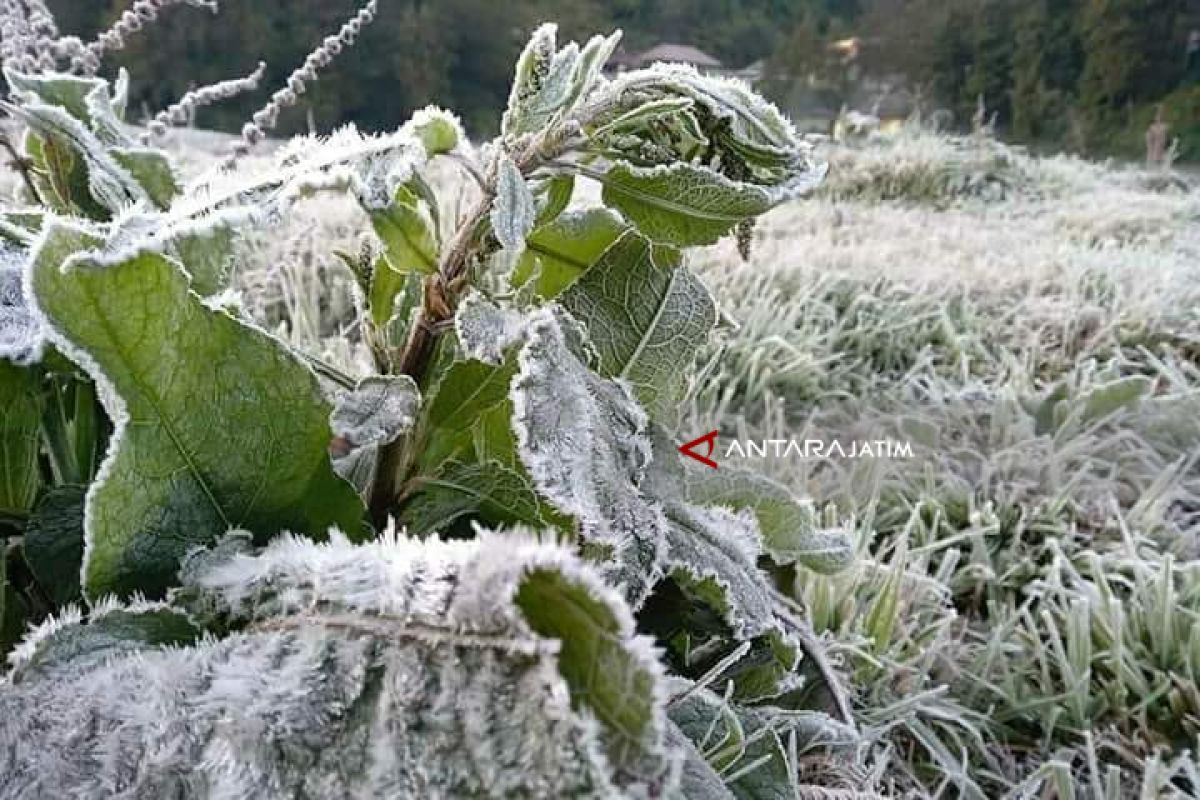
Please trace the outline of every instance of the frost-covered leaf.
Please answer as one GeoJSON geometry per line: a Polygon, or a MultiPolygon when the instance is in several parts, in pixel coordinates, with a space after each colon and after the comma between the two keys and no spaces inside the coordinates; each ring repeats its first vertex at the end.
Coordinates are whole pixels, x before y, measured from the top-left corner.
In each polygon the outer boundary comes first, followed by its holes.
{"type": "Polygon", "coordinates": [[[1154,386],[1154,380],[1148,376],[1136,375],[1117,379],[1091,389],[1080,398],[1081,406],[1081,421],[1088,422],[1101,419],[1122,409],[1135,408],[1142,398],[1148,395],[1154,386]]]}
{"type": "Polygon", "coordinates": [[[150,201],[150,196],[146,190],[105,144],[81,122],[61,108],[36,102],[10,108],[12,112],[28,125],[42,140],[42,157],[57,192],[68,209],[88,201],[93,202],[109,213],[115,213],[139,201],[150,201]]]}
{"type": "Polygon", "coordinates": [[[35,240],[47,213],[43,207],[14,208],[0,209],[0,236],[4,240],[0,245],[7,248],[0,251],[3,255],[0,262],[11,265],[17,265],[17,255],[21,254],[19,263],[23,264],[25,251],[35,240]]]}
{"type": "Polygon", "coordinates": [[[686,498],[691,503],[751,511],[757,520],[765,551],[779,564],[797,562],[818,572],[829,573],[838,571],[849,565],[853,559],[853,542],[848,530],[824,527],[812,504],[797,497],[786,487],[758,473],[724,466],[717,470],[700,467],[694,469],[685,464],[683,468],[683,485],[686,498]]]}
{"type": "Polygon", "coordinates": [[[602,125],[592,132],[591,136],[598,137],[639,129],[647,123],[677,115],[694,107],[695,101],[687,97],[666,97],[640,104],[602,125]]]}
{"type": "Polygon", "coordinates": [[[26,562],[41,588],[50,596],[58,607],[81,599],[80,575],[84,549],[84,515],[86,486],[62,485],[49,489],[38,500],[25,527],[23,549],[26,562]]]}
{"type": "Polygon", "coordinates": [[[827,756],[844,754],[856,747],[860,740],[855,729],[820,712],[783,710],[766,706],[750,707],[727,702],[709,690],[694,687],[668,705],[670,720],[706,754],[711,764],[724,774],[739,776],[728,784],[733,796],[741,800],[792,800],[796,766],[789,751],[794,744],[796,756],[818,751],[827,756]]]}
{"type": "Polygon", "coordinates": [[[244,212],[236,218],[245,223],[278,220],[295,201],[319,192],[333,189],[351,191],[366,208],[380,209],[386,207],[399,187],[412,180],[416,169],[426,158],[425,147],[414,133],[411,123],[392,133],[377,135],[360,133],[354,126],[345,126],[326,137],[308,136],[295,138],[279,149],[272,164],[230,172],[222,169],[210,171],[185,188],[167,214],[169,224],[194,223],[219,210],[240,209],[244,212]]]}
{"type": "Polygon", "coordinates": [[[115,147],[110,149],[110,153],[116,162],[126,169],[143,190],[153,205],[159,209],[166,209],[179,193],[179,187],[173,166],[165,153],[156,149],[125,147],[115,147]]]}
{"type": "Polygon", "coordinates": [[[227,288],[238,228],[245,223],[236,212],[216,212],[197,221],[172,222],[166,214],[140,209],[121,214],[109,225],[93,233],[94,241],[86,248],[69,256],[68,264],[87,263],[108,266],[116,265],[145,253],[162,254],[170,257],[183,267],[189,278],[191,290],[202,296],[209,297],[227,288]]]}
{"type": "Polygon", "coordinates": [[[23,73],[6,67],[3,72],[6,82],[13,94],[25,103],[41,103],[64,108],[68,113],[89,128],[93,128],[94,122],[89,106],[88,98],[98,91],[103,92],[107,98],[108,85],[105,80],[60,73],[23,73]]]}
{"type": "Polygon", "coordinates": [[[525,316],[514,309],[497,305],[478,292],[471,292],[460,304],[455,316],[455,327],[459,342],[466,356],[493,365],[499,365],[504,361],[507,351],[521,339],[525,324],[525,316]]]}
{"type": "Polygon", "coordinates": [[[586,329],[599,357],[598,371],[603,375],[622,379],[630,383],[640,403],[654,420],[674,421],[696,351],[705,343],[716,320],[715,303],[699,280],[681,264],[678,252],[665,248],[656,248],[635,232],[629,231],[608,248],[594,264],[560,296],[560,302],[586,329]]]}
{"type": "Polygon", "coordinates": [[[607,36],[595,35],[584,45],[575,64],[570,95],[565,110],[571,110],[581,101],[585,100],[601,81],[602,71],[621,41],[622,32],[618,30],[607,36]]]}
{"type": "Polygon", "coordinates": [[[707,168],[680,163],[645,168],[619,162],[597,178],[603,183],[603,202],[617,210],[652,241],[679,247],[713,244],[740,222],[761,215],[788,197],[786,193],[749,183],[737,182],[707,168]]]}
{"type": "Polygon", "coordinates": [[[625,73],[604,88],[604,102],[624,111],[620,98],[635,98],[638,105],[645,103],[645,98],[688,98],[705,111],[705,116],[713,121],[705,129],[721,148],[738,156],[754,169],[757,181],[773,184],[788,183],[808,173],[817,181],[824,172],[809,162],[811,147],[798,138],[793,127],[777,109],[741,81],[702,74],[690,66],[658,64],[648,68],[625,73]]]}
{"type": "Polygon", "coordinates": [[[84,232],[60,223],[49,227],[34,257],[32,284],[37,308],[46,316],[54,343],[83,366],[100,386],[102,401],[117,425],[101,475],[88,495],[84,592],[92,599],[107,593],[160,592],[174,582],[178,559],[191,547],[210,543],[231,526],[244,526],[264,538],[286,528],[320,537],[332,523],[357,532],[363,507],[351,487],[333,474],[326,451],[330,440],[329,409],[311,372],[274,340],[207,306],[189,290],[185,276],[164,257],[148,252],[116,266],[61,266],[70,254],[98,244],[84,232]]]}
{"type": "Polygon", "coordinates": [[[638,488],[651,454],[644,413],[624,386],[594,374],[572,349],[563,324],[548,307],[531,315],[519,360],[520,371],[512,382],[513,422],[521,459],[539,491],[561,511],[577,518],[583,538],[610,549],[613,555],[604,568],[609,579],[623,590],[633,607],[638,608],[659,576],[666,542],[666,521],[660,510],[647,501],[638,488]]]}
{"type": "Polygon", "coordinates": [[[153,648],[184,645],[195,642],[200,636],[200,629],[185,614],[164,604],[135,601],[127,606],[112,602],[106,602],[92,609],[85,625],[74,608],[68,607],[60,618],[47,620],[30,633],[10,657],[13,668],[11,679],[16,686],[33,678],[45,678],[95,665],[122,654],[147,652],[153,648]]]}
{"type": "Polygon", "coordinates": [[[609,37],[593,37],[582,50],[576,42],[570,42],[560,49],[556,49],[556,25],[546,24],[536,30],[518,61],[514,83],[502,126],[503,135],[509,138],[543,131],[574,108],[581,99],[596,85],[602,68],[619,40],[619,33],[609,37]]]}
{"type": "Polygon", "coordinates": [[[605,251],[629,228],[619,217],[606,209],[595,208],[563,213],[552,221],[533,230],[526,242],[526,249],[519,260],[510,279],[513,286],[520,287],[530,283],[536,295],[545,300],[553,299],[596,262],[605,251]]]}
{"type": "MultiPolygon", "coordinates": [[[[380,697],[360,699],[366,725],[378,724],[371,751],[404,754],[395,766],[411,771],[400,786],[425,788],[427,794],[403,796],[526,796],[530,779],[550,781],[564,769],[555,759],[565,754],[594,781],[601,751],[610,796],[662,796],[671,789],[673,755],[666,746],[661,671],[648,641],[636,635],[630,611],[567,549],[536,542],[519,530],[468,541],[410,540],[388,536],[355,548],[338,538],[324,545],[281,536],[260,557],[241,554],[212,559],[188,575],[188,585],[179,598],[204,616],[217,615],[241,624],[260,622],[298,638],[317,637],[336,650],[341,640],[366,639],[367,651],[384,654],[369,664],[384,672],[380,697]],[[573,710],[584,712],[596,722],[583,726],[573,710]],[[518,758],[515,775],[505,774],[511,757],[518,758]]],[[[312,677],[333,681],[363,672],[338,664],[338,673],[312,677]]],[[[578,796],[579,786],[560,795],[544,788],[531,796],[578,796]]],[[[321,702],[322,692],[314,697],[295,696],[295,704],[321,702]]],[[[263,679],[281,680],[273,667],[263,679]]],[[[259,713],[252,707],[244,712],[251,720],[259,713]]]]}
{"type": "Polygon", "coordinates": [[[363,378],[355,387],[338,398],[330,418],[331,431],[352,447],[380,446],[390,443],[411,428],[420,404],[420,394],[414,381],[408,375],[382,375],[363,378]]]}
{"type": "Polygon", "coordinates": [[[557,24],[545,23],[536,29],[517,60],[507,108],[502,117],[502,135],[507,136],[516,136],[529,131],[525,110],[532,98],[536,96],[543,85],[556,51],[557,24]]]}
{"type": "Polygon", "coordinates": [[[496,195],[490,217],[494,234],[504,249],[518,256],[523,251],[528,234],[532,231],[537,214],[534,198],[520,171],[511,158],[501,155],[497,168],[497,182],[496,195]]]}
{"type": "Polygon", "coordinates": [[[31,508],[41,483],[39,466],[41,417],[43,402],[39,375],[32,370],[0,360],[0,516],[21,516],[31,508]]]}
{"type": "Polygon", "coordinates": [[[652,448],[645,415],[624,385],[593,373],[573,347],[563,322],[550,308],[532,314],[519,358],[520,371],[512,383],[513,421],[520,457],[538,489],[557,509],[578,519],[583,538],[610,549],[612,558],[603,566],[610,581],[621,588],[636,609],[665,572],[676,573],[724,615],[737,638],[743,640],[779,630],[769,583],[756,564],[762,549],[757,520],[751,512],[688,502],[683,465],[673,447],[659,445],[652,448]]]}
{"type": "Polygon", "coordinates": [[[204,224],[177,230],[177,235],[168,242],[164,252],[178,260],[184,267],[191,280],[191,287],[197,294],[206,297],[216,294],[228,286],[237,233],[236,226],[218,214],[204,224]]]}

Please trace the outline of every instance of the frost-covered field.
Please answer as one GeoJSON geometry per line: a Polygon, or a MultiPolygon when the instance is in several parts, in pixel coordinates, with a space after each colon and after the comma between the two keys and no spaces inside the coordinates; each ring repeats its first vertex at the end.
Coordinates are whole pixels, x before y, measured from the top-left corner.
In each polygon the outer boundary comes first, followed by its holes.
{"type": "MultiPolygon", "coordinates": [[[[832,172],[819,196],[774,211],[759,225],[748,264],[729,242],[698,254],[697,263],[728,318],[724,337],[700,362],[725,355],[697,388],[680,435],[686,439],[717,428],[724,437],[843,440],[887,437],[912,443],[913,459],[763,459],[754,464],[816,499],[857,517],[861,560],[852,571],[830,578],[803,572],[794,593],[832,646],[873,744],[866,760],[882,791],[957,797],[1033,796],[1162,797],[1199,790],[1200,669],[1200,194],[1177,179],[1061,158],[1037,160],[990,141],[955,141],[912,132],[893,142],[825,150],[832,172]]],[[[361,360],[344,325],[355,300],[334,249],[354,250],[361,222],[351,204],[321,199],[297,209],[285,249],[251,245],[241,280],[257,317],[274,330],[352,369],[361,360]]]]}

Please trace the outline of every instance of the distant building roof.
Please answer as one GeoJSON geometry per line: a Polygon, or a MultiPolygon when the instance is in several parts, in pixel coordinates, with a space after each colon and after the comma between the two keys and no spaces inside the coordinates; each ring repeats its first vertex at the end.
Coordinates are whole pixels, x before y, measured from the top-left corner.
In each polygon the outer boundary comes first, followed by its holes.
{"type": "Polygon", "coordinates": [[[723,65],[719,60],[695,47],[688,45],[668,43],[661,43],[636,56],[637,60],[643,64],[647,64],[655,62],[679,62],[693,65],[698,67],[719,68],[723,65]]]}

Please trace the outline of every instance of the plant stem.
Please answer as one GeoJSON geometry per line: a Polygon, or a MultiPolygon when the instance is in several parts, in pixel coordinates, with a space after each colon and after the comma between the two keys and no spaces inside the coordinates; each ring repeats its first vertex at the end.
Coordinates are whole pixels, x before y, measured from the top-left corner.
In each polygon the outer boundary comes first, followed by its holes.
{"type": "MultiPolygon", "coordinates": [[[[419,387],[424,387],[437,340],[447,321],[452,320],[459,295],[466,285],[466,275],[472,260],[480,255],[480,232],[491,210],[495,194],[496,176],[494,166],[480,176],[479,183],[482,195],[458,227],[443,253],[438,271],[425,280],[422,306],[408,333],[408,337],[397,362],[397,373],[411,376],[419,387]]],[[[376,527],[382,527],[395,500],[404,476],[397,473],[406,462],[405,449],[409,444],[408,437],[401,438],[381,448],[369,502],[370,514],[376,527]]],[[[522,174],[527,175],[551,157],[552,133],[537,136],[513,158],[522,174]]]]}
{"type": "Polygon", "coordinates": [[[21,175],[26,187],[30,194],[34,204],[40,206],[45,205],[32,179],[27,160],[20,155],[9,139],[7,134],[0,134],[0,147],[7,151],[11,158],[11,163],[21,175]]]}

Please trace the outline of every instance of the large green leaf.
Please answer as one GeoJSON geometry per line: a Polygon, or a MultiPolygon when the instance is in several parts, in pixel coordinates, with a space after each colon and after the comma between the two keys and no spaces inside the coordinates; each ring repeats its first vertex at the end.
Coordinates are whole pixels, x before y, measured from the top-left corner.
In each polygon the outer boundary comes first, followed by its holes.
{"type": "Polygon", "coordinates": [[[38,375],[34,370],[17,366],[0,358],[0,515],[22,515],[31,508],[40,484],[40,476],[38,464],[40,419],[43,404],[38,375]]]}
{"type": "Polygon", "coordinates": [[[513,285],[519,287],[531,282],[534,293],[545,300],[553,299],[596,262],[601,256],[629,227],[608,209],[594,208],[580,211],[569,211],[560,215],[550,222],[535,229],[526,240],[526,249],[515,267],[511,278],[513,285]]]}
{"type": "MultiPolygon", "coordinates": [[[[182,601],[203,619],[220,618],[237,623],[268,622],[258,633],[310,644],[293,650],[314,653],[311,666],[268,658],[266,670],[238,664],[280,693],[274,702],[318,712],[304,732],[307,742],[327,728],[340,735],[353,726],[352,743],[365,752],[347,765],[342,753],[323,780],[334,781],[343,769],[357,781],[384,736],[391,775],[403,776],[401,795],[415,797],[672,798],[675,751],[665,743],[664,676],[649,639],[637,634],[631,612],[572,548],[557,546],[519,530],[480,531],[472,541],[418,540],[391,535],[354,547],[337,536],[322,544],[281,536],[255,557],[227,539],[226,552],[200,554],[189,562],[182,601]],[[577,772],[601,764],[602,782],[553,783],[554,763],[564,759],[577,772]],[[331,695],[320,688],[357,674],[352,692],[331,695]],[[576,725],[588,732],[586,749],[575,746],[576,725]],[[330,716],[325,702],[332,700],[343,710],[330,716]],[[356,648],[349,652],[339,644],[348,639],[356,648]]],[[[262,701],[249,697],[252,709],[221,710],[214,718],[221,732],[243,719],[260,727],[262,701]]],[[[395,782],[388,791],[375,784],[337,796],[392,796],[395,782]]],[[[265,754],[273,760],[300,752],[290,745],[265,754]]],[[[251,640],[248,652],[263,653],[261,643],[251,640]]],[[[192,734],[211,736],[200,726],[192,734]]]]}
{"type": "Polygon", "coordinates": [[[194,546],[210,543],[231,527],[243,527],[264,538],[286,528],[320,538],[332,524],[354,533],[361,528],[362,504],[350,485],[335,476],[326,451],[330,441],[329,408],[312,373],[273,339],[206,305],[188,290],[187,277],[164,257],[146,252],[118,265],[61,267],[68,256],[98,243],[82,231],[60,223],[47,231],[34,261],[32,281],[36,302],[49,322],[53,339],[103,386],[108,411],[118,423],[101,476],[93,486],[87,504],[84,592],[93,599],[111,592],[159,594],[174,582],[179,558],[194,546]]]}
{"type": "Polygon", "coordinates": [[[596,175],[603,185],[603,201],[616,209],[652,241],[679,247],[713,244],[742,221],[761,215],[785,198],[782,194],[754,184],[736,182],[704,167],[681,163],[645,168],[619,163],[604,173],[596,175]]]}
{"type": "Polygon", "coordinates": [[[597,262],[561,295],[560,304],[585,326],[599,356],[598,371],[605,376],[622,378],[632,385],[635,395],[653,419],[670,422],[674,420],[697,349],[704,344],[716,320],[716,306],[706,289],[692,273],[682,266],[677,252],[667,248],[654,248],[645,238],[630,230],[606,250],[597,262]]]}

